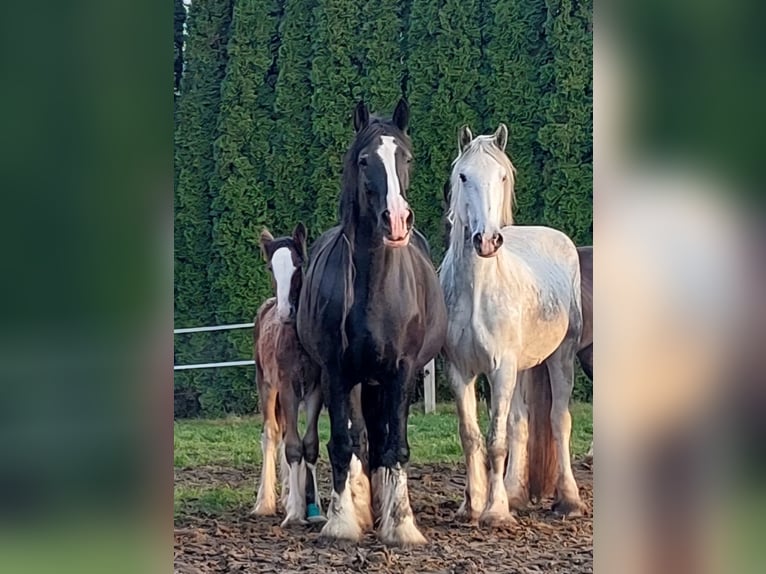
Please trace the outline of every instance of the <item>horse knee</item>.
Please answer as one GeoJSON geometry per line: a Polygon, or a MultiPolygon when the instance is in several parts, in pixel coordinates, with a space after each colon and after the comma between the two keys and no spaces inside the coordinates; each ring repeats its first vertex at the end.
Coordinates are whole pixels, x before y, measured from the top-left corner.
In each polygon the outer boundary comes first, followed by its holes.
{"type": "Polygon", "coordinates": [[[314,464],[318,458],[319,452],[319,444],[318,437],[308,437],[304,437],[302,445],[303,447],[303,455],[307,462],[311,464],[314,464]]]}
{"type": "Polygon", "coordinates": [[[301,442],[298,440],[292,439],[285,439],[285,456],[289,464],[296,462],[300,462],[303,456],[303,450],[301,442]]]}

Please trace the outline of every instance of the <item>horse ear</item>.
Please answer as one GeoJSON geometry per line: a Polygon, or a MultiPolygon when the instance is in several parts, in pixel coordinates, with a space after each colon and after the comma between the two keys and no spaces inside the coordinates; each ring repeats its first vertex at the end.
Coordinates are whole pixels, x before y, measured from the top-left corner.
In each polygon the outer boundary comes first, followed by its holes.
{"type": "Polygon", "coordinates": [[[496,145],[504,152],[507,144],[508,134],[508,130],[507,126],[502,122],[497,129],[494,135],[496,145]]]}
{"type": "Polygon", "coordinates": [[[459,152],[463,153],[463,151],[470,143],[473,139],[473,135],[468,125],[465,125],[460,128],[458,138],[458,144],[459,152]]]}
{"type": "Polygon", "coordinates": [[[408,125],[409,117],[409,109],[407,101],[405,98],[401,98],[398,103],[396,107],[392,118],[394,123],[400,130],[405,131],[408,125]]]}
{"type": "Polygon", "coordinates": [[[268,229],[264,228],[261,232],[259,240],[260,247],[264,257],[268,262],[269,256],[268,249],[270,245],[274,238],[268,229]]]}
{"type": "Polygon", "coordinates": [[[357,105],[355,109],[354,116],[354,126],[357,133],[363,130],[368,125],[369,121],[369,112],[364,102],[360,100],[357,105]]]}
{"type": "Polygon", "coordinates": [[[293,232],[293,240],[297,247],[298,246],[301,257],[305,260],[306,258],[306,238],[307,234],[306,229],[303,223],[299,222],[295,228],[293,232]]]}
{"type": "Polygon", "coordinates": [[[450,205],[451,197],[451,183],[450,179],[447,179],[443,188],[443,194],[445,203],[449,206],[450,205]]]}

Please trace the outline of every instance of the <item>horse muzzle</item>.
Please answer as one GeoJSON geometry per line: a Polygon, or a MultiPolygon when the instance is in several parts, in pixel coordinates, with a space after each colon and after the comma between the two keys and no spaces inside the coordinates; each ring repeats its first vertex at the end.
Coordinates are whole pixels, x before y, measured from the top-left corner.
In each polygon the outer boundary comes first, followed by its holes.
{"type": "Polygon", "coordinates": [[[502,234],[498,232],[491,235],[484,233],[475,233],[472,238],[472,244],[477,254],[481,257],[488,258],[496,256],[504,240],[502,234]]]}
{"type": "Polygon", "coordinates": [[[386,246],[393,247],[403,247],[409,244],[414,218],[412,211],[408,208],[404,208],[392,212],[387,209],[380,215],[384,233],[383,238],[383,242],[386,246]]]}

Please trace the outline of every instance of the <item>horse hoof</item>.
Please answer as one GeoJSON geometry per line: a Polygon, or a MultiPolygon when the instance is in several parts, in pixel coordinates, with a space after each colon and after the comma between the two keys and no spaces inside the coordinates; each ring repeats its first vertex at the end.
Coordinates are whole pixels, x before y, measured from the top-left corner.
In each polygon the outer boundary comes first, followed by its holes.
{"type": "Polygon", "coordinates": [[[268,503],[257,503],[250,512],[250,516],[272,516],[276,514],[276,503],[266,504],[268,503]]]}
{"type": "Polygon", "coordinates": [[[518,511],[523,511],[527,509],[529,502],[528,497],[514,496],[509,498],[509,506],[511,510],[518,511]]]}
{"type": "Polygon", "coordinates": [[[460,507],[457,511],[455,517],[455,521],[462,522],[471,524],[475,524],[478,520],[481,513],[479,510],[471,509],[468,506],[464,500],[460,507]]]}
{"type": "Polygon", "coordinates": [[[554,503],[552,507],[552,511],[562,516],[571,518],[583,516],[585,512],[585,506],[580,500],[572,500],[562,499],[554,503]]]}
{"type": "Polygon", "coordinates": [[[304,518],[297,516],[287,516],[281,524],[282,528],[299,525],[304,525],[308,523],[304,518]]]}
{"type": "Polygon", "coordinates": [[[516,522],[512,515],[508,512],[491,511],[482,513],[479,519],[479,526],[486,527],[492,528],[508,526],[516,522]]]}
{"type": "Polygon", "coordinates": [[[309,504],[307,508],[307,522],[314,524],[320,524],[327,522],[327,518],[322,515],[318,505],[314,504],[309,504]]]}
{"type": "Polygon", "coordinates": [[[413,519],[403,521],[399,526],[391,528],[387,522],[382,523],[381,527],[378,534],[380,541],[389,546],[408,547],[419,546],[427,544],[427,540],[415,525],[413,519]]]}

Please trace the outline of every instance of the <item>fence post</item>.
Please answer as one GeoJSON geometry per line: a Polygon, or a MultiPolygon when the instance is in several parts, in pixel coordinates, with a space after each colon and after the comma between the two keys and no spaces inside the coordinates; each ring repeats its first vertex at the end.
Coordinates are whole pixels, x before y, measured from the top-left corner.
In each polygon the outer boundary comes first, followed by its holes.
{"type": "Polygon", "coordinates": [[[431,360],[424,368],[424,410],[426,414],[434,412],[436,407],[435,386],[435,361],[431,360]]]}

